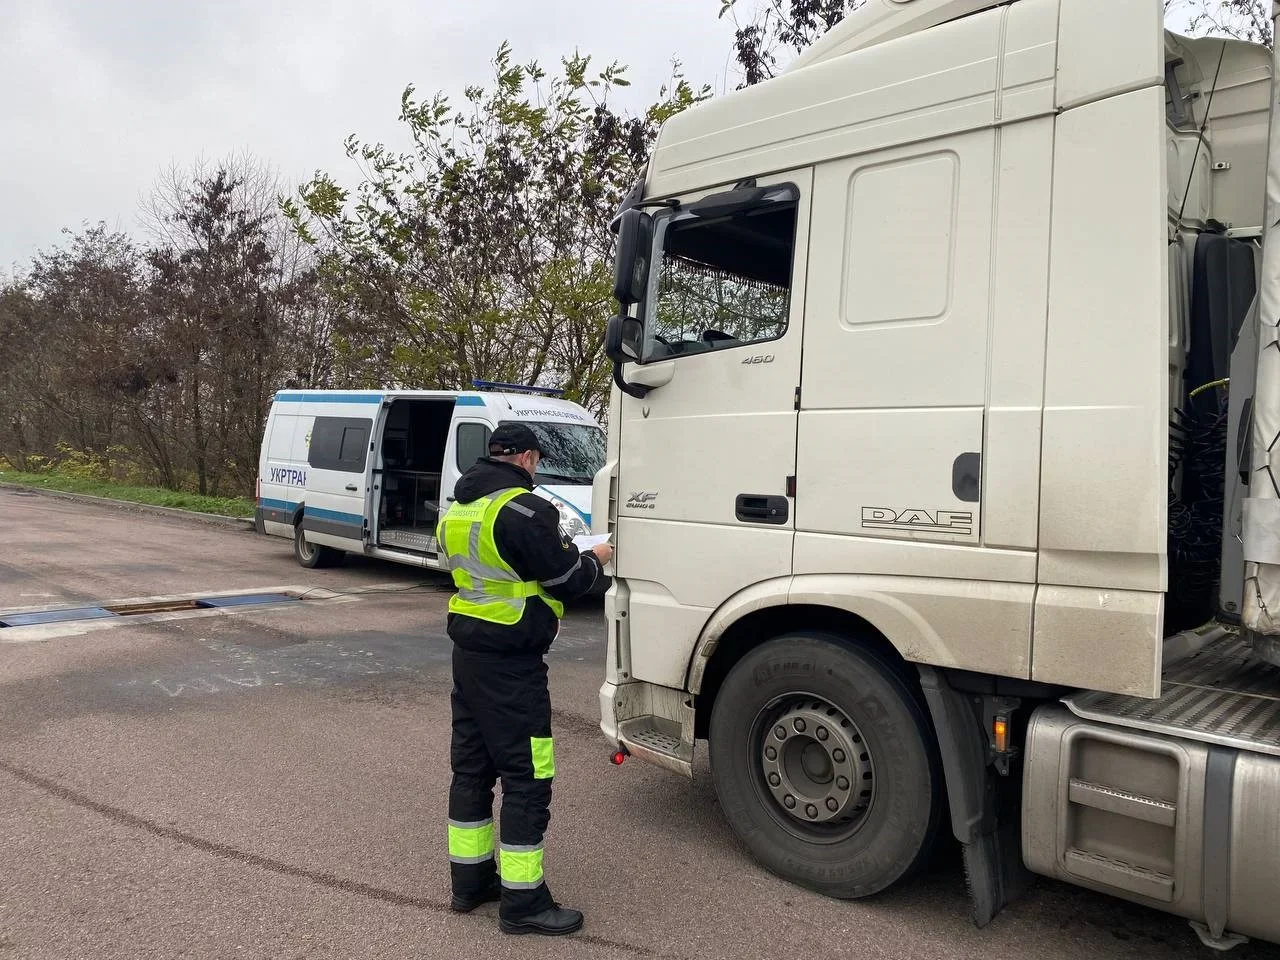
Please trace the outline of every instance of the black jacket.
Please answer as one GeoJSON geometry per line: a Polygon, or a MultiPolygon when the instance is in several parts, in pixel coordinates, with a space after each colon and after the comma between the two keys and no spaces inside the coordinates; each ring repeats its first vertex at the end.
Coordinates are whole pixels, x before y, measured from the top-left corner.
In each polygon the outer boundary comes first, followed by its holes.
{"type": "MultiPolygon", "coordinates": [[[[582,554],[560,531],[558,510],[543,498],[530,492],[519,495],[499,512],[493,533],[499,554],[524,580],[541,582],[545,591],[556,600],[567,601],[589,592],[603,571],[593,553],[582,554]]],[[[473,653],[500,654],[545,654],[557,632],[557,617],[540,596],[527,599],[521,622],[511,626],[488,623],[471,617],[450,614],[447,631],[457,647],[473,653]]],[[[509,463],[484,457],[458,480],[453,497],[460,503],[468,503],[502,490],[517,487],[532,491],[532,477],[522,469],[509,463]]]]}

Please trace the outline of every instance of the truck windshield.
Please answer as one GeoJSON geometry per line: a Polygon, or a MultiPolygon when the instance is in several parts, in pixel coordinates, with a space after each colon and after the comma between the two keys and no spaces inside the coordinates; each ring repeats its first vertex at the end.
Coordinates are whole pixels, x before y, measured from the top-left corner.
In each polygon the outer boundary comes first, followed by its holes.
{"type": "Polygon", "coordinates": [[[595,474],[603,464],[605,456],[605,434],[598,426],[547,422],[532,422],[528,424],[537,436],[544,453],[534,480],[538,483],[587,485],[592,483],[595,474]]]}

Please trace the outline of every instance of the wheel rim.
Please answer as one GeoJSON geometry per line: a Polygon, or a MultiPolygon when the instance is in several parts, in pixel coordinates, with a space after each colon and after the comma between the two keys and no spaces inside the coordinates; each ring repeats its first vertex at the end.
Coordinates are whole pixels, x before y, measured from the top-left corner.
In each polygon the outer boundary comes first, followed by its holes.
{"type": "Polygon", "coordinates": [[[789,831],[810,840],[833,842],[845,839],[860,828],[875,798],[875,771],[871,753],[859,728],[840,708],[821,697],[809,694],[793,694],[773,701],[758,712],[752,727],[751,756],[762,798],[773,816],[789,831]]]}
{"type": "Polygon", "coordinates": [[[304,532],[299,528],[296,533],[296,541],[299,557],[305,561],[311,561],[315,548],[306,541],[304,532]]]}

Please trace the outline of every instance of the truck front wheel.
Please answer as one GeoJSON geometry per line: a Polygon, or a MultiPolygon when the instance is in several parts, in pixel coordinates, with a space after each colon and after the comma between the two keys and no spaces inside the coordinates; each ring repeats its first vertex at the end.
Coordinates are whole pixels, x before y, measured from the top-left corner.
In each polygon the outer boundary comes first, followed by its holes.
{"type": "Polygon", "coordinates": [[[781,636],[751,651],[731,670],[716,698],[710,725],[710,752],[713,778],[719,802],[731,826],[756,859],[782,878],[832,897],[852,899],[875,894],[910,874],[928,855],[941,811],[941,774],[925,710],[903,680],[870,652],[846,645],[836,637],[814,631],[781,636]]]}

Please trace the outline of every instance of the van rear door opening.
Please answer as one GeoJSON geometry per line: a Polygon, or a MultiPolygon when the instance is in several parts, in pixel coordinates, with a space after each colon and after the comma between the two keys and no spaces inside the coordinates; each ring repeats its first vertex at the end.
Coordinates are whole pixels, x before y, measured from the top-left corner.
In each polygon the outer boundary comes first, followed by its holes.
{"type": "Polygon", "coordinates": [[[433,554],[437,552],[435,532],[440,506],[444,458],[455,407],[454,398],[398,398],[391,401],[385,419],[380,450],[380,465],[375,467],[374,492],[376,503],[376,542],[381,546],[433,554]]]}

